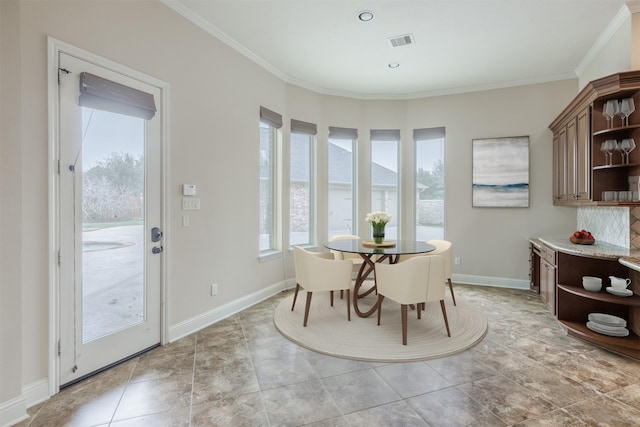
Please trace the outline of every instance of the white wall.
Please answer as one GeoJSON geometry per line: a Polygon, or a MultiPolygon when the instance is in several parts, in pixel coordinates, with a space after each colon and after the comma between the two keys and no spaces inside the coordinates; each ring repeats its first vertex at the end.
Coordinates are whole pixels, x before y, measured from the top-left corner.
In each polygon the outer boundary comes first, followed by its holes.
{"type": "Polygon", "coordinates": [[[609,33],[603,34],[603,41],[605,43],[589,64],[580,71],[579,80],[579,88],[581,89],[588,84],[592,80],[622,71],[629,70],[631,65],[631,43],[632,39],[631,26],[631,16],[627,10],[623,10],[618,15],[609,33]]]}
{"type": "MultiPolygon", "coordinates": [[[[445,126],[447,134],[447,237],[455,243],[455,254],[464,260],[454,273],[462,276],[493,277],[514,280],[527,280],[527,237],[569,232],[575,225],[575,209],[551,206],[551,134],[547,126],[577,92],[577,79],[523,87],[407,101],[368,101],[321,95],[286,84],[158,2],[115,2],[33,1],[14,3],[1,1],[2,66],[0,70],[1,87],[22,104],[22,110],[8,110],[2,92],[0,184],[1,188],[0,235],[4,256],[7,247],[22,249],[0,259],[2,342],[0,348],[2,383],[0,406],[24,393],[22,388],[48,376],[48,316],[47,237],[49,233],[47,214],[47,81],[46,36],[51,36],[169,83],[169,182],[167,193],[170,214],[165,255],[168,265],[169,326],[177,326],[294,276],[290,255],[265,262],[258,261],[258,109],[261,105],[283,114],[286,124],[292,118],[319,124],[318,144],[326,147],[326,126],[359,128],[359,164],[369,165],[369,129],[400,129],[404,139],[402,158],[409,163],[412,155],[411,129],[445,126]],[[527,209],[471,209],[471,139],[480,137],[530,135],[531,206],[527,209]],[[189,212],[191,227],[182,228],[180,187],[185,183],[197,184],[202,210],[189,212]],[[219,283],[219,295],[209,297],[209,284],[219,283]],[[5,52],[19,63],[7,66],[5,52]]],[[[319,150],[319,182],[326,182],[326,150],[319,150]]],[[[365,214],[370,203],[368,191],[361,192],[358,202],[365,214]]],[[[320,210],[319,236],[326,236],[326,210],[320,210]]],[[[358,178],[363,185],[370,181],[369,168],[361,168],[358,178]]],[[[403,192],[409,191],[409,174],[402,177],[403,192]]],[[[326,206],[325,194],[319,190],[319,206],[326,206]]],[[[368,226],[360,214],[361,232],[368,226]]]]}
{"type": "Polygon", "coordinates": [[[22,377],[23,365],[21,360],[22,350],[22,298],[21,293],[22,271],[21,264],[22,256],[21,231],[22,227],[21,212],[21,189],[22,183],[20,167],[22,151],[20,146],[21,138],[21,110],[20,85],[21,77],[19,19],[19,1],[2,1],[0,5],[0,114],[0,214],[0,402],[8,407],[6,411],[0,411],[0,425],[5,424],[4,416],[13,417],[24,404],[22,397],[22,377]]]}

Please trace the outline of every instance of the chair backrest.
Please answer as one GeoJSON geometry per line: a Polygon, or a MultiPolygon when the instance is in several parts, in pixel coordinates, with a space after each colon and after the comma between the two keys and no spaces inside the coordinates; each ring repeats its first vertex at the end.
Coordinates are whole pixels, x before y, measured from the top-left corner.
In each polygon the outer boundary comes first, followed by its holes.
{"type": "MultiPolygon", "coordinates": [[[[331,252],[334,254],[336,260],[351,259],[358,260],[362,260],[359,254],[348,253],[339,251],[332,250],[331,252]]],[[[357,235],[346,234],[344,235],[336,235],[331,238],[331,241],[341,240],[345,240],[360,239],[357,235]]]]}
{"type": "Polygon", "coordinates": [[[445,279],[451,278],[452,270],[452,244],[450,241],[433,239],[426,243],[433,245],[437,248],[433,251],[428,253],[427,255],[441,255],[444,259],[444,269],[445,279]]]}
{"type": "Polygon", "coordinates": [[[431,263],[427,277],[426,301],[439,301],[444,299],[445,295],[445,269],[445,258],[441,255],[431,255],[424,257],[430,259],[431,263]]]}
{"type": "Polygon", "coordinates": [[[349,260],[335,260],[332,253],[311,252],[294,245],[294,264],[297,283],[306,290],[311,291],[339,290],[344,289],[350,289],[351,285],[351,276],[353,263],[349,260]]]}
{"type": "Polygon", "coordinates": [[[409,304],[422,302],[426,301],[428,281],[426,279],[430,277],[431,261],[431,257],[423,256],[415,256],[403,262],[394,264],[376,263],[375,268],[377,290],[379,294],[386,296],[399,303],[404,304],[409,304]]]}

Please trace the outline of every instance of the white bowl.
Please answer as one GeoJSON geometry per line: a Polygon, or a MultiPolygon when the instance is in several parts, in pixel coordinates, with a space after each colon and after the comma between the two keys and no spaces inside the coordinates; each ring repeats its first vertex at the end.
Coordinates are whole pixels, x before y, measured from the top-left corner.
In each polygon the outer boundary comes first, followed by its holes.
{"type": "Polygon", "coordinates": [[[602,286],[602,279],[598,277],[588,276],[584,276],[582,279],[583,287],[587,290],[593,292],[598,292],[601,290],[602,286]]]}

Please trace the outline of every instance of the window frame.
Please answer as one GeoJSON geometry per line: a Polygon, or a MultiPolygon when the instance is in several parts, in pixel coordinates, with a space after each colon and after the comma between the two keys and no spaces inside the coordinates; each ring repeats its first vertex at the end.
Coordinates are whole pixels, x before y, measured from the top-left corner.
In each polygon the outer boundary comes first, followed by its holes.
{"type": "Polygon", "coordinates": [[[442,239],[446,239],[446,200],[447,196],[446,189],[446,131],[444,127],[437,127],[433,128],[422,128],[413,130],[414,155],[413,158],[414,162],[413,167],[413,178],[412,182],[413,188],[413,214],[414,218],[412,230],[414,239],[419,239],[424,240],[418,236],[419,217],[418,212],[419,195],[418,192],[418,180],[419,164],[418,145],[422,142],[438,140],[442,140],[441,157],[437,160],[442,162],[443,168],[443,198],[441,235],[428,238],[425,240],[430,240],[431,238],[442,239]]]}
{"type": "MultiPolygon", "coordinates": [[[[369,166],[371,171],[370,176],[369,188],[370,194],[370,212],[377,211],[384,211],[389,213],[393,216],[387,227],[387,234],[395,225],[395,236],[389,233],[386,238],[393,239],[400,239],[402,235],[402,216],[403,214],[401,201],[403,197],[402,190],[402,176],[403,170],[401,158],[401,133],[399,129],[382,130],[370,129],[370,153],[369,166]],[[374,160],[374,142],[394,142],[396,145],[395,149],[396,161],[396,190],[395,213],[385,208],[380,208],[374,207],[374,174],[373,170],[374,160]]],[[[383,167],[381,164],[375,163],[383,167]]]]}
{"type": "Polygon", "coordinates": [[[357,129],[337,128],[330,127],[327,142],[327,237],[329,241],[334,235],[343,234],[348,234],[359,235],[358,206],[358,140],[357,129]],[[337,145],[332,141],[349,141],[351,146],[351,229],[349,233],[345,233],[339,232],[333,235],[330,224],[330,220],[332,208],[330,195],[331,185],[330,176],[331,178],[331,158],[330,153],[331,145],[337,145]],[[351,138],[331,137],[332,129],[336,135],[352,136],[351,138]]]}
{"type": "MultiPolygon", "coordinates": [[[[281,247],[280,228],[281,197],[279,189],[280,175],[280,164],[279,160],[280,150],[280,130],[271,124],[261,120],[260,123],[260,129],[264,126],[268,128],[270,136],[269,141],[270,145],[269,162],[269,174],[268,179],[271,185],[270,210],[271,220],[268,226],[268,247],[262,249],[262,225],[259,226],[259,243],[258,247],[259,251],[259,257],[263,259],[277,253],[281,252],[281,247]]],[[[259,177],[260,187],[259,195],[260,215],[260,222],[262,222],[262,211],[263,201],[262,184],[263,178],[261,172],[259,177]]],[[[260,155],[262,162],[262,149],[260,155]]],[[[262,132],[260,132],[260,138],[262,138],[262,132]]],[[[259,145],[262,146],[262,140],[259,145]]],[[[263,169],[261,164],[260,169],[263,169]]]]}
{"type": "Polygon", "coordinates": [[[289,247],[291,250],[294,246],[309,247],[316,247],[317,243],[317,220],[318,216],[317,211],[317,136],[308,132],[298,131],[292,129],[290,134],[289,143],[289,166],[290,170],[289,181],[289,247]],[[292,243],[292,226],[291,222],[292,214],[292,188],[293,182],[291,169],[294,167],[294,162],[291,156],[293,152],[294,135],[308,138],[304,141],[308,144],[308,170],[309,174],[308,187],[308,230],[307,241],[302,243],[292,243]]]}

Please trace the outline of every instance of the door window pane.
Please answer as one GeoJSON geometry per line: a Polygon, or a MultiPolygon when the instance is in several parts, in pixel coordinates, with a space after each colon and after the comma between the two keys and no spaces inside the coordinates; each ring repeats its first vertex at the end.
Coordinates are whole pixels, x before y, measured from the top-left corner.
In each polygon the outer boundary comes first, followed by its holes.
{"type": "Polygon", "coordinates": [[[416,180],[415,184],[416,194],[416,211],[415,236],[418,241],[427,241],[433,239],[444,239],[445,213],[445,184],[444,153],[445,144],[444,133],[444,128],[436,128],[432,129],[418,129],[414,131],[414,135],[416,150],[416,180]]]}
{"type": "Polygon", "coordinates": [[[83,133],[81,157],[82,171],[82,299],[83,303],[82,328],[83,342],[87,342],[144,321],[144,248],[145,162],[144,156],[145,120],[138,118],[82,107],[83,133]]]}
{"type": "Polygon", "coordinates": [[[291,133],[290,142],[290,245],[310,245],[314,244],[315,214],[315,200],[314,168],[315,136],[299,133],[291,133]]]}

